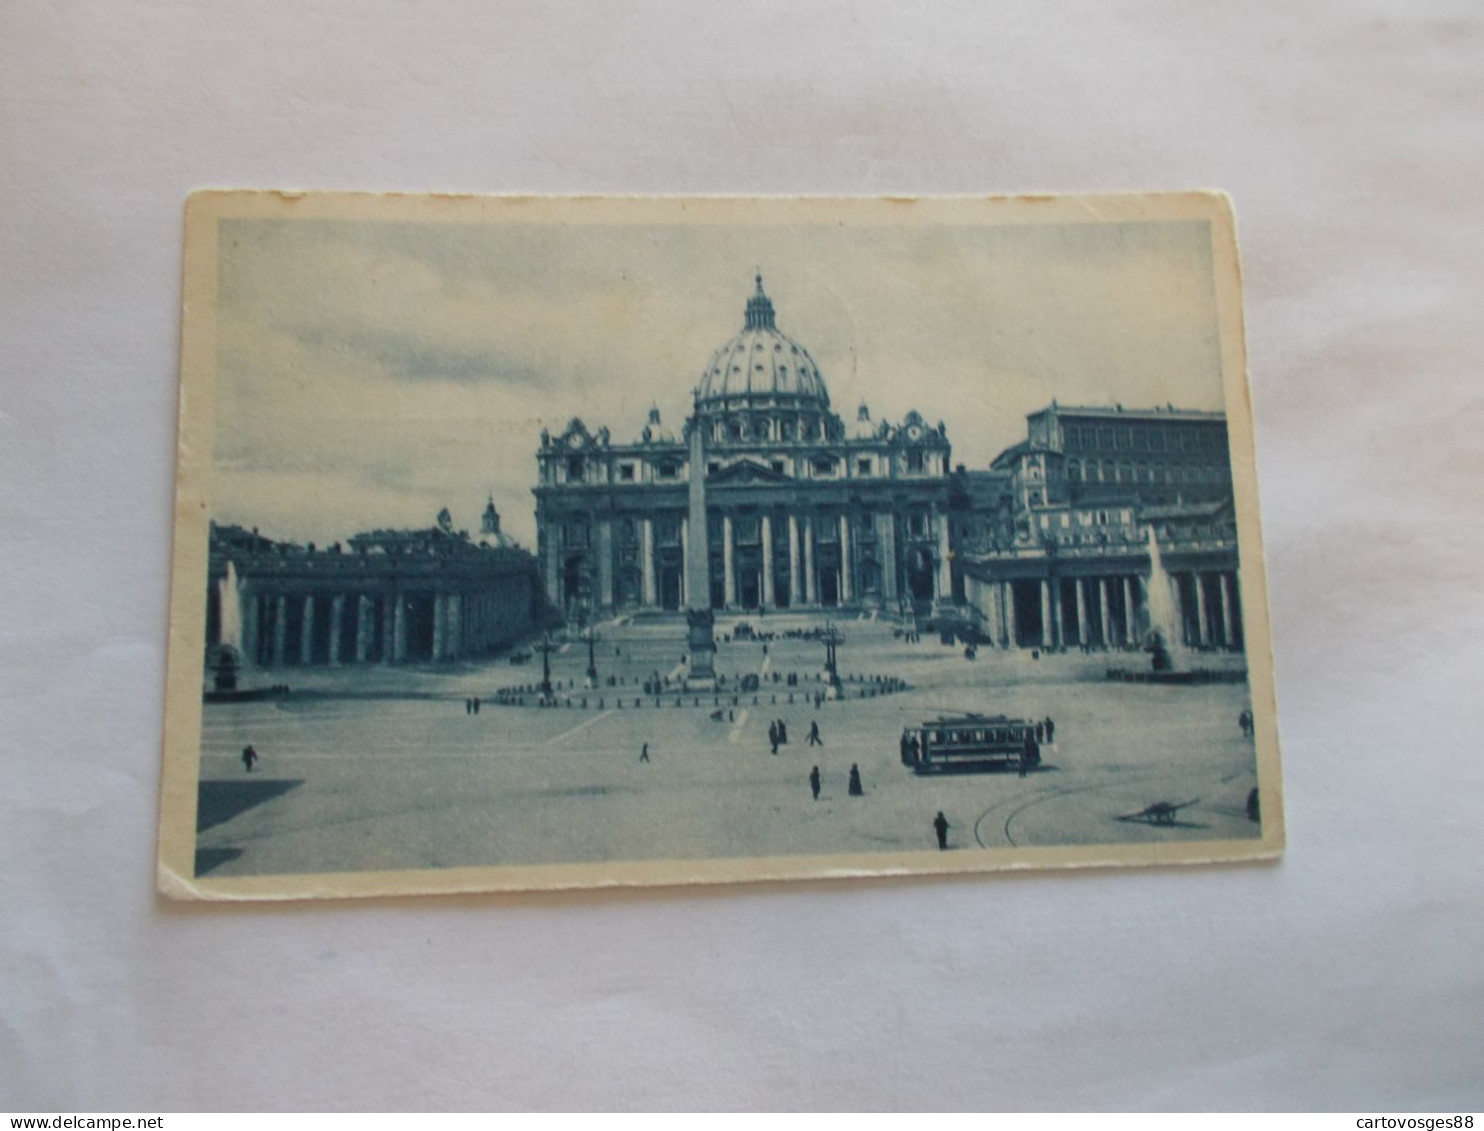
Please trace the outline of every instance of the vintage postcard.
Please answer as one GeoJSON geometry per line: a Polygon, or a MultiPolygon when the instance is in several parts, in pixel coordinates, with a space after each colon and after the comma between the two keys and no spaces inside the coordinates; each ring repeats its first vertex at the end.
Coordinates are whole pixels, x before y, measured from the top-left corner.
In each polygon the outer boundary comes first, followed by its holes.
{"type": "Polygon", "coordinates": [[[238,900],[672,884],[1273,858],[1284,846],[1277,732],[1233,215],[1219,194],[968,199],[500,198],[205,192],[188,201],[178,482],[158,887],[171,898],[238,900]]]}

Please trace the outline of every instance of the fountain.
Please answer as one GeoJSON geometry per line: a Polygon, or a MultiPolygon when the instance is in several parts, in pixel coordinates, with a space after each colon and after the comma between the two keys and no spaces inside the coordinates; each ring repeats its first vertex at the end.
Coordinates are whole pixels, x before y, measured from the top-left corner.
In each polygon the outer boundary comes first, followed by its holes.
{"type": "Polygon", "coordinates": [[[239,686],[239,677],[247,662],[243,647],[243,628],[241,584],[234,564],[229,558],[224,577],[217,583],[219,618],[218,642],[207,648],[205,667],[210,676],[210,686],[204,691],[207,701],[236,701],[262,699],[284,694],[288,689],[283,685],[246,689],[239,686]]]}
{"type": "Polygon", "coordinates": [[[1151,653],[1153,671],[1158,672],[1173,671],[1186,665],[1177,661],[1183,660],[1184,652],[1179,614],[1175,604],[1171,580],[1163,565],[1160,546],[1152,525],[1147,528],[1147,542],[1150,560],[1150,574],[1148,582],[1148,609],[1150,632],[1145,649],[1151,653]]]}
{"type": "Polygon", "coordinates": [[[1183,630],[1173,582],[1164,565],[1160,546],[1153,527],[1149,525],[1146,538],[1150,562],[1146,606],[1149,623],[1144,649],[1151,655],[1151,670],[1130,670],[1123,668],[1109,668],[1106,673],[1108,679],[1126,682],[1189,685],[1223,682],[1243,682],[1246,678],[1246,668],[1220,666],[1199,668],[1192,665],[1183,640],[1183,630]]]}

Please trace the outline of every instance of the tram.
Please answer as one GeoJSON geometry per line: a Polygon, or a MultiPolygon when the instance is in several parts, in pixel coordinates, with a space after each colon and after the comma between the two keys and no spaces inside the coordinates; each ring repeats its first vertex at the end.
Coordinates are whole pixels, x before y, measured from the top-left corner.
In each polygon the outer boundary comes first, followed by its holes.
{"type": "Polygon", "coordinates": [[[916,773],[1020,767],[1023,758],[1028,769],[1040,763],[1039,744],[1035,742],[1035,722],[1001,716],[990,716],[971,713],[928,721],[904,731],[901,741],[901,761],[916,773]]]}

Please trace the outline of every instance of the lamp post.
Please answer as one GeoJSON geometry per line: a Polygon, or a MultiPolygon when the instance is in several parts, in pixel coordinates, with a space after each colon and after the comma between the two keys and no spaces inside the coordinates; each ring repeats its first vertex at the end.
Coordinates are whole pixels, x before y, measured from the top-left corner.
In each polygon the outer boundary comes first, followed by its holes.
{"type": "Polygon", "coordinates": [[[541,644],[536,647],[543,654],[543,677],[540,687],[543,698],[549,700],[553,698],[553,690],[551,681],[550,654],[553,649],[548,631],[541,644]]]}
{"type": "Polygon", "coordinates": [[[826,631],[821,638],[826,646],[826,658],[825,665],[829,686],[837,692],[841,685],[838,673],[837,660],[837,648],[842,638],[832,622],[827,622],[826,631]]]}
{"type": "Polygon", "coordinates": [[[595,657],[595,645],[599,638],[590,619],[585,633],[588,646],[588,665],[586,674],[589,686],[596,687],[598,682],[598,674],[595,657]]]}

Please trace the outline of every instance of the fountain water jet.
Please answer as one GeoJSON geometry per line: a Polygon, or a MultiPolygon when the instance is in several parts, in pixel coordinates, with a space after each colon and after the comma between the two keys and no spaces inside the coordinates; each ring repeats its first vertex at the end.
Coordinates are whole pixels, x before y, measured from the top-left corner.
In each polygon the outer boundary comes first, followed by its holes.
{"type": "Polygon", "coordinates": [[[1156,671],[1168,671],[1184,665],[1180,663],[1184,651],[1180,620],[1174,597],[1171,578],[1164,568],[1159,543],[1152,525],[1147,528],[1147,542],[1150,560],[1150,575],[1148,585],[1148,607],[1150,630],[1147,646],[1153,657],[1153,666],[1156,671]]]}
{"type": "Polygon", "coordinates": [[[242,622],[240,589],[234,563],[228,559],[225,576],[219,583],[219,598],[220,620],[219,642],[223,645],[229,645],[240,654],[242,649],[242,622]]]}

